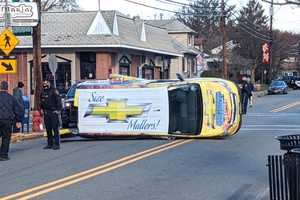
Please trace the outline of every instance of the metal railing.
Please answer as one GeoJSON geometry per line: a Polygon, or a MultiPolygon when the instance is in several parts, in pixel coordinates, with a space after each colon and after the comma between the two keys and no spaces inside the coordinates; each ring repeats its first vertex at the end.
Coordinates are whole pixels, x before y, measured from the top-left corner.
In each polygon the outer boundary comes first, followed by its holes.
{"type": "Polygon", "coordinates": [[[268,156],[268,163],[267,165],[269,169],[269,178],[270,196],[270,200],[300,200],[300,149],[296,150],[292,150],[290,153],[285,153],[283,156],[279,155],[272,155],[268,156]]]}
{"type": "Polygon", "coordinates": [[[271,155],[269,156],[268,157],[268,165],[267,163],[269,174],[269,182],[270,196],[270,200],[290,200],[289,195],[287,178],[286,174],[283,160],[283,156],[279,155],[271,155]]]}

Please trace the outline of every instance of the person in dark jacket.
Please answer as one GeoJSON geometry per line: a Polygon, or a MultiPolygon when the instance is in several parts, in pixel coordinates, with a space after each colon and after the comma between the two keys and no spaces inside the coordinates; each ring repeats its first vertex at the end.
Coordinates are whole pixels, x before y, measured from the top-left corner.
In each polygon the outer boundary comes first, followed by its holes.
{"type": "Polygon", "coordinates": [[[43,112],[44,116],[44,121],[46,129],[47,135],[47,146],[44,147],[44,149],[52,149],[56,150],[60,149],[60,145],[59,126],[59,118],[60,112],[62,108],[62,104],[60,96],[57,90],[51,85],[49,81],[45,81],[43,84],[43,90],[41,94],[41,108],[43,112]]]}
{"type": "Polygon", "coordinates": [[[10,142],[12,131],[12,127],[14,122],[16,122],[16,127],[20,128],[21,126],[21,120],[24,114],[24,111],[22,107],[14,97],[8,93],[8,84],[5,80],[0,83],[0,135],[2,138],[2,142],[0,152],[0,161],[10,160],[9,159],[8,155],[10,142]]]}
{"type": "Polygon", "coordinates": [[[252,94],[251,87],[247,80],[246,76],[245,78],[243,78],[241,85],[241,93],[242,109],[242,114],[246,114],[247,113],[248,101],[250,97],[252,94]]]}
{"type": "MultiPolygon", "coordinates": [[[[23,82],[18,82],[18,83],[17,87],[13,89],[13,95],[16,99],[18,102],[22,107],[24,109],[23,97],[23,93],[22,89],[24,86],[23,82]]],[[[15,125],[14,127],[14,133],[20,132],[20,128],[17,128],[15,125]]],[[[23,116],[21,121],[23,121],[23,117],[25,116],[23,116]]]]}

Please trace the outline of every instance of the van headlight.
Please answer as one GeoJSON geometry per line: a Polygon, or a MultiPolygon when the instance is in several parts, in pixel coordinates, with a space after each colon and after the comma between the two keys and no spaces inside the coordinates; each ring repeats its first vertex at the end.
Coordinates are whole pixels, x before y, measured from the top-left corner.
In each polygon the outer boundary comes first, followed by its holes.
{"type": "Polygon", "coordinates": [[[66,104],[65,102],[65,107],[70,107],[71,105],[71,103],[67,102],[66,104]]]}

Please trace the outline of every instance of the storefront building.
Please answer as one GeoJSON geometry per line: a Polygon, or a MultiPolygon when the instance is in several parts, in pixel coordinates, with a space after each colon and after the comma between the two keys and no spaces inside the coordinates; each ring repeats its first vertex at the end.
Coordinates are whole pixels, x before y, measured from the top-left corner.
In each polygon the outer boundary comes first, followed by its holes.
{"type": "MultiPolygon", "coordinates": [[[[42,14],[42,79],[45,80],[51,76],[48,61],[50,54],[54,54],[56,58],[58,66],[55,76],[57,89],[64,94],[70,86],[77,81],[81,80],[100,79],[107,79],[111,73],[115,73],[139,77],[149,79],[166,79],[170,78],[171,59],[184,56],[183,54],[174,47],[174,42],[165,29],[150,25],[139,19],[132,19],[116,11],[97,11],[99,12],[55,13],[51,12],[42,14]]],[[[17,58],[17,74],[0,76],[1,80],[7,78],[10,82],[11,89],[16,85],[18,81],[23,81],[25,85],[25,95],[33,95],[34,91],[35,79],[32,67],[32,38],[27,36],[19,37],[21,41],[13,53],[17,58]]]]}

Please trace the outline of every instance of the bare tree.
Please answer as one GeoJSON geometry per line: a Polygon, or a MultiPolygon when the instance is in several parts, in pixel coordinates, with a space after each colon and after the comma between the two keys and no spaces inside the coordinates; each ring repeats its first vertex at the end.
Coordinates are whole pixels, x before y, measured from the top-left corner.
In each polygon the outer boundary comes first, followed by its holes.
{"type": "MultiPolygon", "coordinates": [[[[203,41],[204,50],[209,51],[213,48],[221,45],[221,39],[222,37],[220,31],[220,21],[221,13],[220,0],[194,0],[196,1],[191,1],[189,5],[183,6],[176,16],[178,19],[180,21],[194,30],[198,33],[198,37],[203,41]]],[[[229,19],[232,14],[232,10],[234,9],[234,6],[228,6],[225,10],[225,16],[229,19]]]]}
{"type": "Polygon", "coordinates": [[[48,11],[55,8],[60,8],[66,11],[73,11],[78,9],[79,7],[79,6],[76,0],[42,0],[41,9],[43,11],[48,11]]]}

